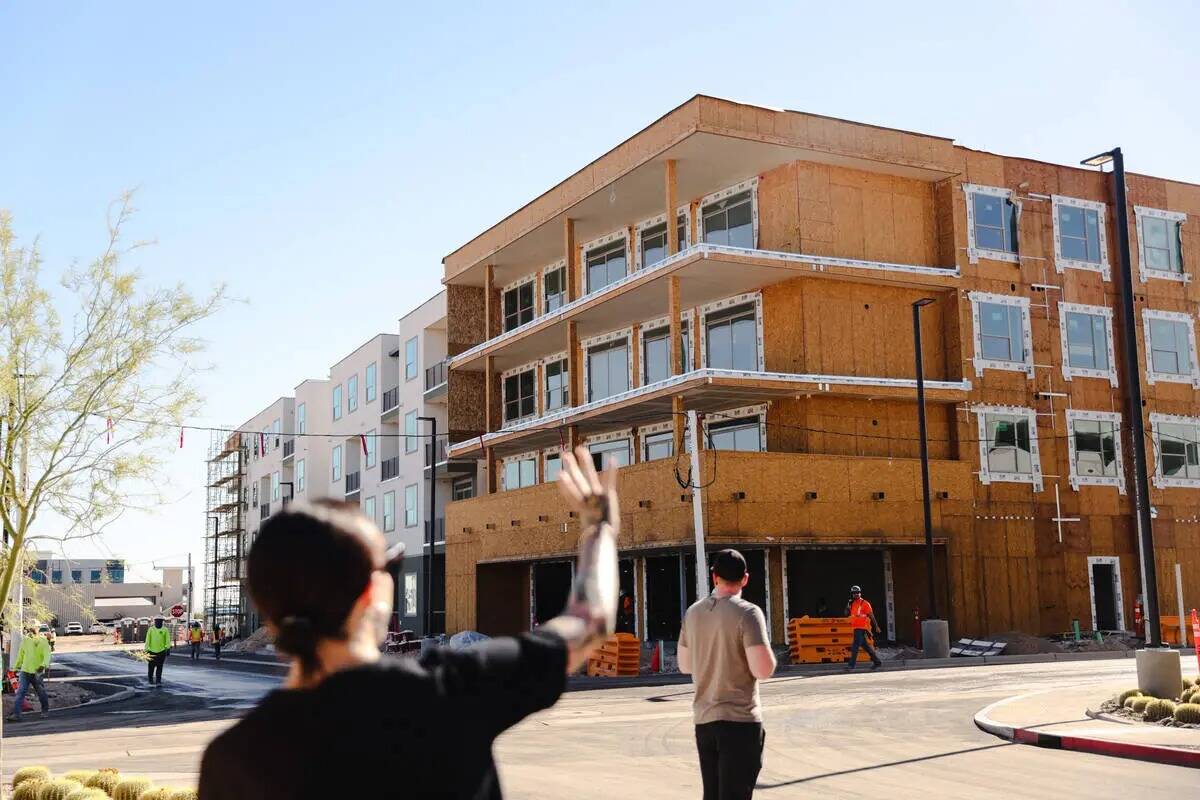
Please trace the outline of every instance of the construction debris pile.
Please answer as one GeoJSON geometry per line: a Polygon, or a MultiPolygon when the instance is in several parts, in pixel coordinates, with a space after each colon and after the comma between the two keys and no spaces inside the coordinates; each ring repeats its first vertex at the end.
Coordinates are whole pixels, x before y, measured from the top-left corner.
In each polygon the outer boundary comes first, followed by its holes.
{"type": "Polygon", "coordinates": [[[274,652],[274,637],[265,626],[259,628],[252,634],[244,639],[232,641],[224,647],[225,652],[242,653],[274,652]]]}

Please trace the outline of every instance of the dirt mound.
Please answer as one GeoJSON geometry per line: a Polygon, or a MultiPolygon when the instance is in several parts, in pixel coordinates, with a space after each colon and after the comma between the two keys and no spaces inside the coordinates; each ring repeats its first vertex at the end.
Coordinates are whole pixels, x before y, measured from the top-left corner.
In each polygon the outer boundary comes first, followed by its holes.
{"type": "Polygon", "coordinates": [[[1024,655],[1065,652],[1064,648],[1060,645],[1046,639],[1015,631],[1007,631],[985,637],[989,640],[1008,643],[1001,655],[1024,655]]]}
{"type": "Polygon", "coordinates": [[[273,648],[274,638],[265,626],[257,629],[254,633],[242,640],[230,643],[224,649],[229,652],[255,653],[273,648]]]}
{"type": "Polygon", "coordinates": [[[1099,642],[1093,639],[1083,639],[1079,641],[1068,640],[1063,642],[1064,649],[1069,652],[1122,652],[1134,649],[1120,638],[1106,638],[1099,642]]]}

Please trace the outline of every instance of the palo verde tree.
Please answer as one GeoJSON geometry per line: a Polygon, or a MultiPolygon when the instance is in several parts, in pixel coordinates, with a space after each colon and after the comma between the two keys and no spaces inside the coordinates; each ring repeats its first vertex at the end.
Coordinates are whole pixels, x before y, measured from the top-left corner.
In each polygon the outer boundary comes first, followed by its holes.
{"type": "Polygon", "coordinates": [[[115,203],[107,221],[107,244],[99,258],[68,270],[54,289],[44,278],[38,246],[19,247],[9,213],[0,210],[0,522],[3,526],[5,558],[0,563],[0,601],[7,606],[23,552],[37,540],[49,539],[60,543],[98,535],[130,509],[150,506],[159,498],[161,466],[184,419],[197,411],[198,399],[193,383],[200,344],[194,326],[217,312],[227,300],[224,286],[198,298],[182,286],[154,287],[125,262],[143,243],[126,243],[121,235],[133,212],[128,193],[115,203]]]}

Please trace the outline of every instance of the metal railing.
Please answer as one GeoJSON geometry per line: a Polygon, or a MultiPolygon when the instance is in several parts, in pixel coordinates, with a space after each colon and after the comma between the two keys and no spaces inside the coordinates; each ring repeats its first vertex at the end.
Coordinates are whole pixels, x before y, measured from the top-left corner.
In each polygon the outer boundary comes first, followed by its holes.
{"type": "Polygon", "coordinates": [[[270,515],[270,503],[260,504],[260,519],[263,520],[267,519],[270,515]]]}
{"type": "Polygon", "coordinates": [[[359,491],[361,482],[360,477],[360,472],[355,472],[347,473],[345,477],[345,493],[348,495],[353,493],[359,491]]]}
{"type": "MultiPolygon", "coordinates": [[[[433,534],[432,538],[435,543],[445,541],[445,518],[439,518],[433,521],[433,534]]],[[[430,535],[431,525],[430,520],[425,520],[424,527],[426,538],[425,543],[428,544],[430,535]]]]}
{"type": "Polygon", "coordinates": [[[398,457],[383,459],[381,463],[381,481],[386,481],[398,477],[398,466],[399,458],[398,457]]]}
{"type": "Polygon", "coordinates": [[[295,439],[291,439],[283,442],[283,458],[288,458],[293,456],[295,448],[295,439]]]}
{"type": "Polygon", "coordinates": [[[381,413],[389,411],[399,406],[399,387],[394,387],[383,392],[381,404],[381,413]]]}
{"type": "MultiPolygon", "coordinates": [[[[427,442],[425,446],[424,466],[429,467],[434,466],[434,451],[435,445],[427,442]]],[[[441,440],[436,444],[437,457],[436,462],[441,463],[447,460],[447,441],[441,440]]]]}
{"type": "Polygon", "coordinates": [[[443,360],[425,369],[425,390],[427,391],[446,383],[448,374],[448,358],[443,360]]]}

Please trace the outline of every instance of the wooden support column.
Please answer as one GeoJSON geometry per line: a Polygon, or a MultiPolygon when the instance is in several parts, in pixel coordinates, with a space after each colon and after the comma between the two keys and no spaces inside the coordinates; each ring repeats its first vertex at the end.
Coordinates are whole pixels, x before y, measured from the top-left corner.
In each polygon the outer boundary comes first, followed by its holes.
{"type": "Polygon", "coordinates": [[[569,405],[573,407],[583,404],[582,358],[579,349],[579,341],[575,321],[567,321],[567,359],[569,375],[569,405]]]}
{"type": "Polygon", "coordinates": [[[684,452],[684,440],[686,424],[685,409],[683,397],[675,394],[672,398],[673,452],[677,457],[684,452]]]}
{"type": "Polygon", "coordinates": [[[581,442],[578,432],[578,427],[575,425],[569,425],[567,428],[567,446],[568,450],[573,451],[581,442]]]}
{"type": "Polygon", "coordinates": [[[570,218],[564,218],[564,256],[566,264],[566,280],[567,302],[577,299],[580,295],[580,279],[578,267],[578,256],[575,239],[575,221],[570,218]]]}
{"type": "Polygon", "coordinates": [[[499,469],[498,468],[493,448],[488,447],[484,448],[486,471],[486,494],[496,494],[498,487],[498,481],[497,477],[499,469]]]}
{"type": "Polygon", "coordinates": [[[484,299],[485,303],[484,314],[485,318],[484,335],[484,342],[498,335],[499,327],[498,309],[494,297],[495,292],[494,279],[494,265],[486,264],[484,275],[484,299]]]}
{"type": "MultiPolygon", "coordinates": [[[[673,376],[682,374],[684,361],[683,356],[680,313],[680,290],[678,275],[671,275],[668,279],[668,309],[669,331],[670,372],[673,376]]],[[[684,451],[684,432],[685,426],[683,396],[672,396],[672,410],[673,452],[677,456],[684,451]]],[[[674,161],[669,161],[668,180],[673,187],[674,161]]],[[[668,231],[676,230],[674,224],[668,224],[668,231]]],[[[677,247],[677,238],[672,234],[668,238],[674,238],[677,247]]]]}
{"type": "Polygon", "coordinates": [[[498,385],[495,379],[493,356],[486,356],[484,370],[485,392],[485,431],[489,433],[498,430],[498,419],[495,413],[499,406],[499,398],[497,394],[498,385]]]}
{"type": "Polygon", "coordinates": [[[638,388],[643,385],[642,375],[641,352],[642,351],[640,337],[641,327],[640,323],[634,323],[631,327],[631,331],[629,341],[630,352],[631,380],[632,380],[630,388],[638,388]]]}
{"type": "Polygon", "coordinates": [[[676,210],[678,206],[677,191],[677,161],[669,158],[664,164],[666,217],[667,223],[667,256],[677,253],[681,247],[678,237],[676,210]]]}

